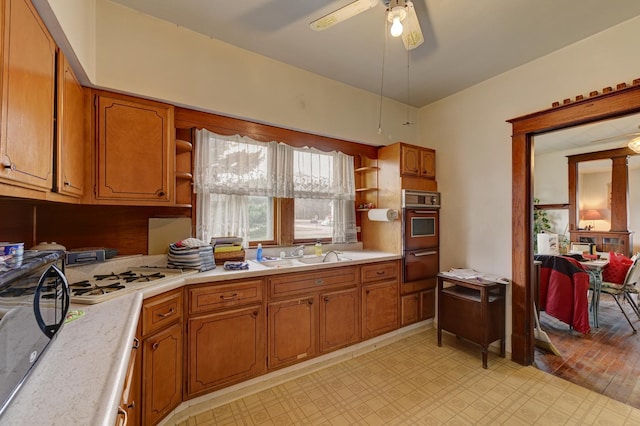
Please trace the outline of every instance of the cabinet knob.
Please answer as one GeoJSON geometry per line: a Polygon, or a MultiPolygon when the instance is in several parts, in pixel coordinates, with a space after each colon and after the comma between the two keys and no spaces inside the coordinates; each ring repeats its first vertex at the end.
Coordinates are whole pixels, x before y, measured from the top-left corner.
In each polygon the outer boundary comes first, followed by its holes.
{"type": "Polygon", "coordinates": [[[324,281],[321,279],[317,279],[315,282],[316,285],[320,285],[323,284],[324,281]]]}
{"type": "Polygon", "coordinates": [[[71,182],[69,181],[65,181],[64,180],[63,185],[68,187],[71,186],[71,182]]]}
{"type": "Polygon", "coordinates": [[[158,194],[159,197],[163,197],[165,196],[165,192],[163,191],[159,191],[158,194]]]}
{"type": "Polygon", "coordinates": [[[13,171],[17,170],[16,169],[16,164],[8,160],[4,160],[2,163],[3,168],[5,169],[9,169],[13,171]]]}
{"type": "Polygon", "coordinates": [[[134,409],[135,407],[135,401],[132,401],[128,406],[127,404],[127,408],[130,409],[134,409]]]}
{"type": "Polygon", "coordinates": [[[257,310],[255,311],[253,311],[251,315],[253,318],[257,318],[259,313],[257,310]]]}
{"type": "Polygon", "coordinates": [[[158,349],[159,345],[159,342],[154,342],[156,343],[153,343],[151,348],[153,349],[151,350],[155,350],[154,351],[158,349]]]}
{"type": "Polygon", "coordinates": [[[132,348],[134,349],[138,349],[140,346],[140,342],[138,338],[136,337],[134,337],[133,345],[132,348]]]}
{"type": "Polygon", "coordinates": [[[330,300],[328,296],[325,296],[324,298],[324,302],[329,302],[329,300],[330,300]]]}
{"type": "Polygon", "coordinates": [[[308,305],[313,305],[314,302],[313,299],[309,299],[307,302],[308,305]]]}

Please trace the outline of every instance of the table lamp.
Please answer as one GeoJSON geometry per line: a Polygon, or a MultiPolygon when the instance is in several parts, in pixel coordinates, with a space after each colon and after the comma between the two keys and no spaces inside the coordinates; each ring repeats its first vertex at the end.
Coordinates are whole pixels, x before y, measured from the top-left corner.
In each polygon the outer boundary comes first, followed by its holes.
{"type": "Polygon", "coordinates": [[[595,221],[597,220],[601,220],[604,218],[603,217],[599,210],[595,209],[587,209],[589,210],[584,210],[581,215],[581,219],[585,221],[592,221],[592,225],[591,223],[589,230],[595,229],[595,221]]]}

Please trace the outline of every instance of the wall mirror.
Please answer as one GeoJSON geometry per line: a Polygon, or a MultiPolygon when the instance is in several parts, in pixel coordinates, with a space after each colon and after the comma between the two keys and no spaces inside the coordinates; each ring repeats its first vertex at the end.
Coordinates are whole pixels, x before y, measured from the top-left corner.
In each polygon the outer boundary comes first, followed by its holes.
{"type": "MultiPolygon", "coordinates": [[[[608,232],[612,230],[612,208],[626,208],[628,214],[623,231],[637,232],[640,228],[640,194],[634,188],[640,180],[640,155],[631,155],[627,157],[626,206],[622,207],[612,204],[612,178],[613,162],[611,158],[597,158],[597,152],[606,157],[607,153],[626,148],[629,141],[640,134],[640,114],[633,114],[624,117],[601,121],[533,136],[534,156],[534,172],[533,189],[535,204],[534,209],[543,211],[548,221],[548,232],[559,235],[560,247],[561,252],[569,251],[572,242],[596,242],[597,238],[588,234],[571,233],[570,230],[600,232],[608,232]],[[576,158],[576,178],[573,182],[569,177],[569,158],[576,158]],[[575,213],[574,220],[570,222],[570,211],[575,213]],[[571,191],[575,191],[575,198],[570,197],[571,191]],[[575,206],[570,205],[575,200],[575,206]]],[[[618,250],[628,253],[640,252],[640,238],[632,239],[629,247],[607,246],[598,246],[601,251],[618,250]]]]}

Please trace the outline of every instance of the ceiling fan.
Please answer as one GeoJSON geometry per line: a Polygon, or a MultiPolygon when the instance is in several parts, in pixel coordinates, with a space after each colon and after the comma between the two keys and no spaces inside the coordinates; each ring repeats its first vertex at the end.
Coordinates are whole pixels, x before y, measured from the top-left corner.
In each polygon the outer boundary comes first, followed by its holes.
{"type": "Polygon", "coordinates": [[[401,36],[406,50],[411,50],[422,44],[424,40],[420,27],[413,3],[409,0],[356,0],[310,23],[311,30],[319,31],[324,30],[336,24],[372,8],[381,3],[387,8],[386,13],[388,21],[392,23],[390,30],[392,36],[396,37],[401,36]]]}

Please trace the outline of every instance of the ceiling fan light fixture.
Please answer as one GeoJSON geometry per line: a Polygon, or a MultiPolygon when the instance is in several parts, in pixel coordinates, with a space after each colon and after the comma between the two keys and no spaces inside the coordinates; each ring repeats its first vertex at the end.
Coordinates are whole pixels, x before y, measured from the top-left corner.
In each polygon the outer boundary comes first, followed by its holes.
{"type": "Polygon", "coordinates": [[[632,150],[637,153],[640,153],[640,137],[637,137],[633,139],[628,143],[628,147],[632,150]]]}
{"type": "Polygon", "coordinates": [[[402,35],[403,31],[403,27],[402,22],[407,16],[407,12],[404,6],[396,5],[390,9],[388,13],[387,18],[392,24],[390,30],[390,34],[394,37],[398,37],[402,35]]]}

